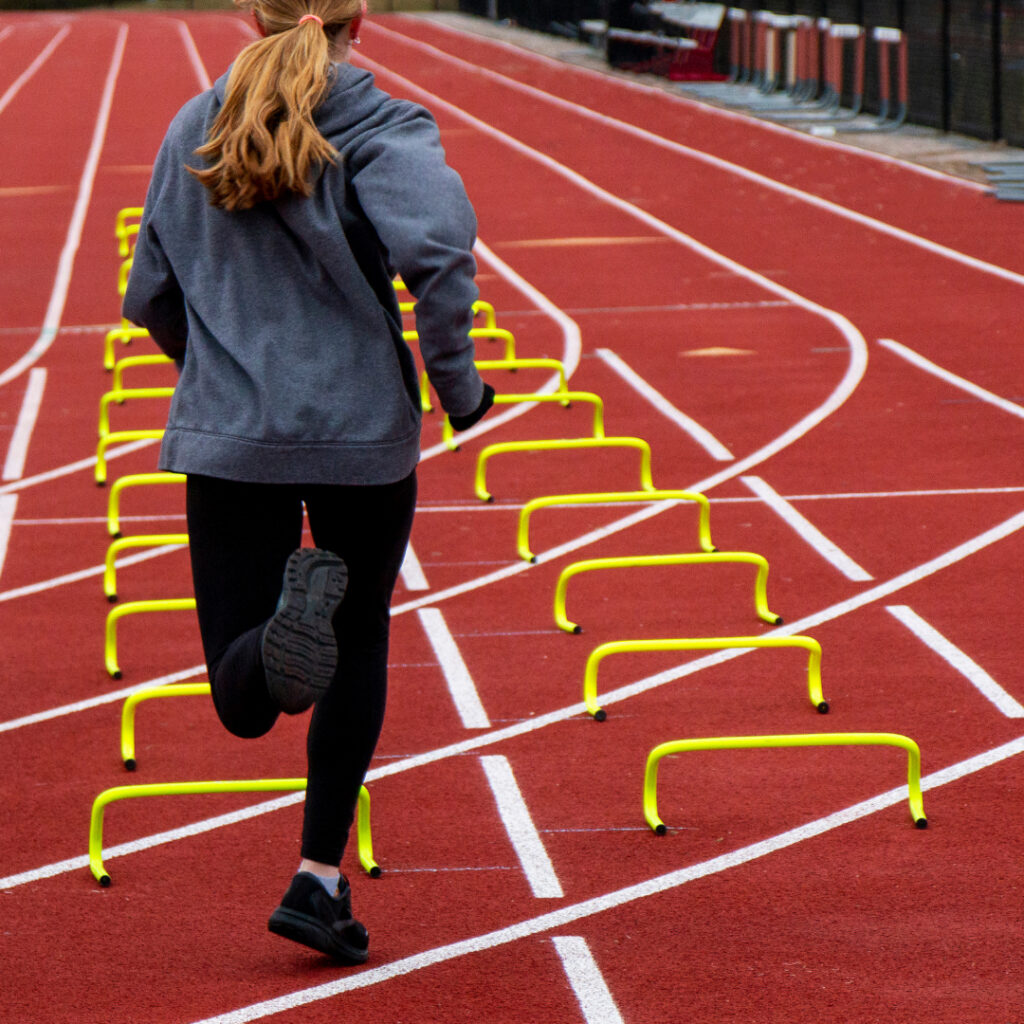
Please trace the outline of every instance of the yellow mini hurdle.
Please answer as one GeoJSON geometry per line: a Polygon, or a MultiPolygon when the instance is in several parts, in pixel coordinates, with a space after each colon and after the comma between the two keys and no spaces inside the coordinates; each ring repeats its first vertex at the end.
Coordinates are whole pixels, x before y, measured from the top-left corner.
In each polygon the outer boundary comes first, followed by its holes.
{"type": "Polygon", "coordinates": [[[808,651],[808,690],[811,703],[822,714],[829,712],[829,705],[823,698],[820,672],[822,651],[818,642],[809,636],[794,635],[781,637],[725,637],[612,641],[596,647],[588,657],[584,677],[584,701],[587,711],[598,721],[604,721],[607,715],[597,702],[597,669],[603,659],[611,654],[644,652],[762,648],[802,648],[808,651]]]}
{"type": "MultiPolygon", "coordinates": [[[[472,312],[474,319],[479,316],[483,316],[485,323],[485,328],[493,330],[497,328],[495,307],[490,303],[482,300],[479,300],[472,305],[472,312]]],[[[399,301],[399,313],[413,313],[416,305],[416,301],[399,301]]]]}
{"type": "Polygon", "coordinates": [[[559,628],[567,632],[578,634],[582,632],[582,628],[569,620],[566,614],[566,595],[568,580],[581,573],[606,569],[698,564],[739,563],[755,564],[758,569],[755,581],[754,601],[756,614],[765,622],[776,625],[781,624],[781,617],[770,611],[767,605],[766,590],[768,564],[765,558],[757,554],[745,552],[714,552],[712,553],[659,555],[590,559],[571,564],[562,571],[557,582],[554,599],[554,619],[559,628]]]}
{"type": "Polygon", "coordinates": [[[124,765],[127,771],[135,771],[137,767],[135,740],[136,709],[140,703],[154,699],[191,696],[210,696],[210,682],[198,682],[149,686],[136,691],[128,696],[122,706],[121,729],[121,752],[124,765]]]}
{"type": "MultiPolygon", "coordinates": [[[[308,781],[303,778],[278,778],[269,779],[158,783],[115,787],[100,793],[93,802],[90,820],[89,839],[89,864],[94,878],[104,887],[111,885],[111,878],[104,865],[102,857],[104,811],[109,804],[123,799],[159,796],[246,792],[304,791],[308,781]]],[[[371,877],[379,877],[381,870],[373,858],[372,838],[370,826],[370,796],[364,785],[360,790],[357,812],[357,844],[360,863],[371,877]]]]}
{"type": "Polygon", "coordinates": [[[103,361],[104,370],[111,371],[115,368],[115,345],[119,342],[123,345],[129,345],[133,340],[151,337],[147,329],[133,327],[122,327],[113,329],[107,332],[104,338],[103,361]]]}
{"type": "Polygon", "coordinates": [[[195,598],[169,598],[128,602],[114,608],[108,613],[105,630],[105,664],[108,674],[115,679],[120,679],[122,675],[117,658],[117,625],[120,619],[130,615],[153,612],[176,611],[194,611],[196,606],[195,598]]]}
{"type": "MultiPolygon", "coordinates": [[[[507,370],[514,372],[520,369],[550,369],[556,371],[559,378],[558,393],[561,397],[561,404],[568,407],[569,401],[565,394],[568,390],[567,380],[564,366],[561,361],[551,358],[517,358],[497,360],[474,360],[477,370],[507,370]]],[[[424,413],[430,413],[435,410],[430,400],[429,378],[425,369],[420,376],[420,388],[421,408],[424,413]]],[[[445,416],[445,428],[451,437],[451,428],[445,416]]]]}
{"type": "Polygon", "coordinates": [[[171,386],[160,387],[132,388],[128,389],[117,388],[103,394],[100,401],[98,425],[98,437],[103,438],[110,434],[110,404],[120,405],[129,400],[152,398],[168,398],[173,396],[175,388],[171,386]]]}
{"type": "Polygon", "coordinates": [[[94,480],[98,486],[104,486],[107,480],[107,450],[114,445],[142,440],[160,440],[166,431],[162,428],[117,431],[109,433],[99,438],[97,448],[96,465],[94,473],[94,480]]]}
{"type": "Polygon", "coordinates": [[[153,473],[130,474],[117,478],[111,488],[108,501],[108,514],[107,518],[108,534],[114,538],[120,538],[120,500],[123,491],[131,487],[155,485],[180,484],[185,482],[186,474],[163,472],[153,473]]]}
{"type": "Polygon", "coordinates": [[[536,560],[529,546],[529,525],[533,512],[543,508],[589,504],[661,501],[683,501],[697,503],[699,516],[698,533],[699,545],[704,552],[712,553],[716,551],[710,536],[710,503],[704,494],[679,490],[662,490],[651,487],[640,491],[620,492],[602,492],[545,496],[528,501],[520,511],[517,533],[517,547],[520,558],[531,563],[536,560]]]}
{"type": "Polygon", "coordinates": [[[924,812],[920,780],[920,749],[913,740],[903,735],[888,733],[836,733],[822,734],[776,735],[685,739],[664,743],[651,750],[647,759],[644,778],[643,801],[645,819],[652,830],[659,835],[665,835],[667,828],[658,815],[656,790],[659,764],[665,756],[693,750],[754,749],[788,747],[878,745],[896,746],[908,751],[908,797],[911,815],[916,826],[922,829],[927,827],[927,819],[924,812]]]}
{"type": "Polygon", "coordinates": [[[492,502],[494,497],[486,489],[486,467],[490,459],[497,454],[520,452],[613,448],[631,448],[639,451],[641,456],[640,471],[640,485],[644,492],[650,492],[655,490],[651,473],[651,450],[649,444],[640,438],[620,436],[612,437],[603,437],[501,442],[486,446],[478,456],[475,477],[475,494],[481,501],[492,502]]]}
{"type": "MultiPolygon", "coordinates": [[[[515,359],[515,338],[511,331],[494,327],[485,327],[483,328],[471,328],[468,333],[469,338],[476,340],[486,340],[503,342],[505,346],[504,359],[509,360],[515,359]]],[[[419,336],[417,330],[412,329],[403,331],[403,339],[407,342],[419,342],[419,336]]]]}
{"type": "Polygon", "coordinates": [[[108,547],[105,559],[103,582],[104,594],[111,603],[118,600],[116,578],[116,558],[124,550],[135,547],[154,547],[178,545],[187,545],[189,541],[188,533],[177,534],[137,535],[115,539],[108,547]]]}
{"type": "Polygon", "coordinates": [[[118,255],[123,258],[130,255],[130,239],[138,234],[139,224],[144,212],[143,207],[127,207],[118,211],[115,220],[115,238],[118,244],[118,255]]]}
{"type": "Polygon", "coordinates": [[[168,365],[174,362],[170,357],[162,354],[150,354],[152,355],[130,356],[124,357],[116,362],[113,367],[112,390],[117,391],[124,388],[124,373],[127,369],[147,366],[168,365]]]}

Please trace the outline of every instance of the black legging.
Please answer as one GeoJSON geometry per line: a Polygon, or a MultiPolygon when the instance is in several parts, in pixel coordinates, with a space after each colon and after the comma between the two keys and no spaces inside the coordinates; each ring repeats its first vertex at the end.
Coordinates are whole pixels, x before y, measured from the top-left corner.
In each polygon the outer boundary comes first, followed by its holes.
{"type": "Polygon", "coordinates": [[[304,501],[315,545],[337,553],[349,568],[348,588],[333,621],[339,649],[338,667],[331,685],[313,710],[307,737],[308,773],[301,856],[332,865],[340,862],[354,817],[358,793],[381,731],[386,700],[390,600],[410,533],[416,497],[416,478],[414,473],[399,483],[377,486],[285,485],[242,483],[195,475],[187,479],[187,520],[197,613],[216,711],[229,732],[242,737],[259,737],[271,729],[279,714],[267,692],[260,650],[263,627],[277,607],[286,560],[301,540],[304,501]]]}

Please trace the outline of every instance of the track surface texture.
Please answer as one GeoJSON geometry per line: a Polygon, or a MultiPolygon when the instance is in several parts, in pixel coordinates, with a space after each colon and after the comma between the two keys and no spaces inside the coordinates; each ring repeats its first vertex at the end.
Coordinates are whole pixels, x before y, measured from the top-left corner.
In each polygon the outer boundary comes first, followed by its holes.
{"type": "MultiPolygon", "coordinates": [[[[1024,554],[1023,208],[997,202],[977,185],[792,132],[411,16],[371,18],[357,56],[387,90],[429,105],[479,213],[479,287],[522,357],[561,359],[573,389],[602,397],[607,435],[648,441],[655,487],[706,493],[714,545],[768,559],[767,603],[785,622],[772,626],[754,615],[752,565],[724,563],[590,570],[568,583],[567,612],[582,634],[556,629],[551,605],[560,572],[581,559],[697,552],[697,512],[693,502],[613,502],[538,509],[530,519],[531,566],[515,552],[519,509],[541,495],[636,491],[640,453],[629,448],[497,452],[487,463],[488,504],[473,495],[476,460],[491,443],[588,437],[592,412],[586,401],[501,406],[448,453],[437,413],[425,416],[419,518],[394,604],[390,714],[368,781],[379,880],[366,876],[351,849],[344,866],[372,940],[369,964],[346,969],[267,933],[266,922],[297,864],[301,793],[166,796],[117,802],[106,809],[103,857],[113,885],[96,884],[86,858],[90,805],[103,789],[133,783],[302,776],[304,719],[287,720],[260,742],[228,738],[201,696],[148,701],[138,707],[136,773],[125,772],[117,749],[122,702],[137,686],[204,679],[195,620],[180,610],[125,617],[118,627],[119,682],[103,668],[108,493],[93,484],[103,336],[118,320],[115,212],[141,203],[161,134],[179,105],[223,71],[253,33],[235,14],[0,14],[0,311],[0,604],[2,612],[0,1019],[9,1022],[377,1021],[407,1024],[831,1022],[1021,1024],[1024,978],[1019,970],[1024,729],[1021,583],[1024,554]],[[646,753],[670,739],[815,733],[901,733],[920,744],[927,829],[915,829],[907,805],[907,754],[895,748],[852,746],[686,752],[662,761],[657,799],[668,833],[658,838],[643,820],[642,789],[646,753]],[[807,651],[790,648],[619,652],[602,660],[596,687],[608,720],[595,723],[581,704],[588,654],[607,641],[799,635],[820,642],[827,717],[807,700],[807,651]]],[[[167,545],[124,551],[116,579],[121,601],[191,596],[186,551],[167,545]]],[[[171,484],[124,491],[124,535],[181,532],[183,493],[171,484]]],[[[111,408],[112,429],[160,428],[167,400],[139,399],[111,408]]],[[[551,367],[485,371],[500,393],[555,388],[551,367]]],[[[111,450],[109,480],[155,469],[155,446],[145,442],[111,450]]],[[[130,386],[169,384],[165,367],[132,368],[130,386]]],[[[501,342],[480,340],[480,358],[501,355],[501,342]]]]}

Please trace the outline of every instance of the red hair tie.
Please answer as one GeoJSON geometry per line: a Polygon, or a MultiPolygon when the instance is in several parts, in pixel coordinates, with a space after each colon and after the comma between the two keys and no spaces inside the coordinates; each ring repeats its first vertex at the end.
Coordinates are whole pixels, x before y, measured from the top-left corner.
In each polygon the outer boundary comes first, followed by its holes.
{"type": "Polygon", "coordinates": [[[312,20],[316,22],[322,29],[324,26],[324,21],[318,16],[311,13],[307,13],[298,20],[297,24],[301,26],[304,22],[312,20]]]}

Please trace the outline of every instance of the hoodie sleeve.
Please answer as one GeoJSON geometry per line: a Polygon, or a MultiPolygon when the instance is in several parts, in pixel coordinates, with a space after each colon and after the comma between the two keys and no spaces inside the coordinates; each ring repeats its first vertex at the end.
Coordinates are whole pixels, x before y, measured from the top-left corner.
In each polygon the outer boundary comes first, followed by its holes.
{"type": "Polygon", "coordinates": [[[467,333],[472,325],[472,306],[479,295],[474,280],[476,266],[472,251],[476,230],[476,219],[459,175],[447,165],[436,123],[426,109],[396,101],[399,113],[347,155],[349,178],[361,206],[387,250],[389,260],[416,300],[416,323],[421,354],[431,382],[445,411],[454,416],[466,416],[478,408],[483,396],[483,384],[473,362],[475,348],[467,333]]]}
{"type": "Polygon", "coordinates": [[[156,163],[137,239],[122,305],[122,316],[148,330],[156,343],[167,355],[181,363],[185,352],[188,332],[186,307],[183,292],[160,243],[153,221],[159,203],[161,172],[166,166],[166,144],[156,163]]]}

